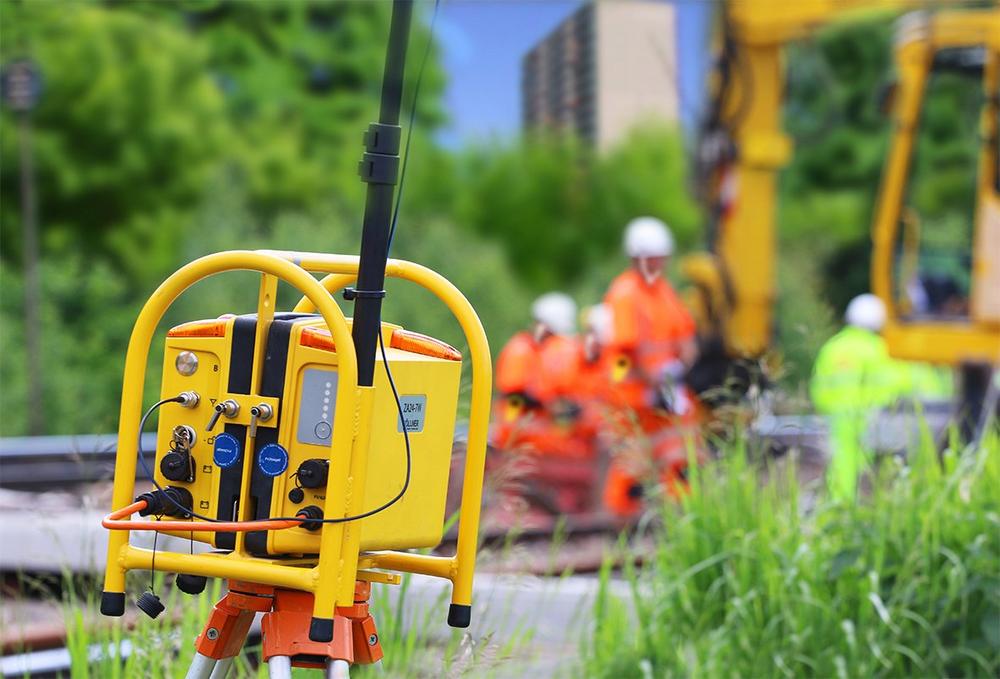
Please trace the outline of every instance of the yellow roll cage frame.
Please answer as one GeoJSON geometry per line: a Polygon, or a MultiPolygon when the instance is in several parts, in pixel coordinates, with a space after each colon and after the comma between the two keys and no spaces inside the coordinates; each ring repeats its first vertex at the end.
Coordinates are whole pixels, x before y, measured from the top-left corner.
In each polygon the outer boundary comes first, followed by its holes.
{"type": "MultiPolygon", "coordinates": [[[[322,524],[319,558],[292,562],[253,557],[245,549],[242,533],[238,533],[235,550],[225,553],[186,554],[158,551],[153,559],[153,552],[129,544],[130,531],[110,531],[104,585],[105,593],[124,594],[127,571],[137,569],[167,571],[210,577],[222,577],[311,592],[314,596],[314,618],[332,618],[338,606],[352,606],[356,579],[397,582],[394,576],[369,568],[428,575],[452,582],[451,605],[471,606],[492,388],[492,365],[488,341],[481,322],[467,298],[447,279],[425,266],[402,260],[388,259],[386,276],[413,282],[434,294],[459,322],[470,351],[472,380],[466,464],[463,479],[456,552],[451,556],[436,556],[392,551],[360,552],[360,531],[355,522],[322,524]]],[[[303,293],[295,311],[319,311],[338,347],[339,375],[330,454],[328,517],[355,515],[363,511],[365,482],[374,387],[357,386],[357,356],[346,318],[332,295],[356,278],[360,261],[357,256],[267,250],[251,251],[235,250],[206,255],[180,268],[160,285],[144,305],[133,328],[126,355],[111,510],[119,510],[133,502],[142,400],[150,347],[156,329],[170,305],[194,283],[220,273],[243,270],[259,272],[258,318],[251,391],[259,392],[265,333],[274,315],[278,280],[283,280],[303,293]],[[328,274],[321,283],[309,273],[328,274]],[[351,450],[350,455],[334,455],[332,450],[351,450]]],[[[241,484],[239,520],[248,520],[249,464],[241,484]]]]}

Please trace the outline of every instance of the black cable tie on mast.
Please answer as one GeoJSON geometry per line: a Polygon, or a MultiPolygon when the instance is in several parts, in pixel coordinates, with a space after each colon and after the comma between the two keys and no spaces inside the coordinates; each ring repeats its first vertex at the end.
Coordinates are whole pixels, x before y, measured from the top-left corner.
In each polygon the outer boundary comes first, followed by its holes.
{"type": "Polygon", "coordinates": [[[363,136],[363,142],[367,152],[389,155],[398,155],[400,147],[401,133],[401,126],[372,122],[363,136]]]}
{"type": "Polygon", "coordinates": [[[363,138],[366,150],[359,164],[359,174],[364,182],[368,183],[393,185],[397,183],[399,165],[400,161],[399,154],[401,135],[401,126],[378,123],[371,123],[363,138]]]}
{"type": "Polygon", "coordinates": [[[380,299],[386,296],[386,290],[359,290],[352,287],[348,287],[343,290],[343,296],[345,300],[350,301],[360,298],[365,299],[380,299]]]}

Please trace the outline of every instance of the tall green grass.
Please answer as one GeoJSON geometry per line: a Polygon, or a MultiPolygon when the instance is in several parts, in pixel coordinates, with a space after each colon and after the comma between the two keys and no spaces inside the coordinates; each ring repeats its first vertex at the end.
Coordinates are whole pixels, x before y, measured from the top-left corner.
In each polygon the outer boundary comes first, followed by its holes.
{"type": "Polygon", "coordinates": [[[633,593],[627,602],[615,598],[608,587],[610,571],[604,570],[591,633],[582,645],[583,674],[602,677],[996,677],[1000,672],[1000,438],[994,433],[977,450],[947,451],[940,459],[931,444],[922,446],[905,465],[891,459],[882,465],[871,493],[851,505],[804,497],[790,464],[763,471],[739,444],[721,459],[693,472],[690,493],[678,507],[665,507],[654,556],[641,566],[628,566],[625,574],[633,593]]]}

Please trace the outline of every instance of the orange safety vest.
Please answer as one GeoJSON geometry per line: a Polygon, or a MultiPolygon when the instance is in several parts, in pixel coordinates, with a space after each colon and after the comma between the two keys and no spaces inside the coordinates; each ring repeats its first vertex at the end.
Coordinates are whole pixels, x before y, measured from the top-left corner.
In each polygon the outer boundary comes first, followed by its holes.
{"type": "Polygon", "coordinates": [[[612,334],[608,349],[615,362],[629,364],[633,367],[630,375],[619,376],[616,390],[621,401],[636,409],[648,406],[648,388],[640,373],[656,378],[667,364],[679,358],[681,345],[694,337],[696,329],[693,319],[665,278],[660,275],[649,285],[637,270],[630,268],[614,279],[603,302],[611,308],[613,317],[612,334]]]}
{"type": "Polygon", "coordinates": [[[575,384],[581,368],[582,354],[577,342],[572,338],[559,335],[549,335],[539,343],[530,332],[518,332],[502,350],[498,358],[495,378],[498,390],[503,394],[523,394],[543,404],[556,398],[573,396],[575,384]]]}
{"type": "Polygon", "coordinates": [[[503,397],[499,402],[492,435],[493,443],[501,448],[516,445],[532,448],[541,453],[545,453],[582,455],[587,452],[586,442],[577,438],[575,429],[557,421],[549,409],[561,399],[575,402],[583,355],[575,339],[559,335],[549,335],[539,343],[530,332],[520,332],[511,338],[498,357],[496,373],[496,385],[503,397]]]}
{"type": "Polygon", "coordinates": [[[692,317],[679,299],[669,283],[663,276],[657,277],[652,284],[647,283],[637,270],[630,268],[613,281],[603,301],[611,308],[613,316],[612,348],[628,354],[636,361],[636,365],[649,374],[656,374],[666,363],[679,357],[681,344],[694,337],[696,328],[692,317]]]}

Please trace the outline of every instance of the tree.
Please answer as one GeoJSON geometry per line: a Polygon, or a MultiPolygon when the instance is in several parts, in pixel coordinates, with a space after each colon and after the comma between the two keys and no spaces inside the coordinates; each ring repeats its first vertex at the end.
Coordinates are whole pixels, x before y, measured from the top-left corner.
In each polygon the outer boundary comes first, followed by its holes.
{"type": "Polygon", "coordinates": [[[497,144],[471,149],[460,157],[455,168],[455,221],[502,243],[514,266],[534,290],[565,288],[582,283],[610,258],[618,259],[623,228],[629,219],[646,214],[660,217],[669,223],[682,246],[694,244],[701,213],[687,190],[686,164],[679,130],[654,125],[637,129],[617,148],[602,156],[568,136],[529,136],[508,145],[497,144]]]}
{"type": "MultiPolygon", "coordinates": [[[[150,272],[158,273],[175,261],[178,228],[218,164],[218,154],[229,139],[222,94],[205,71],[205,52],[197,43],[173,27],[148,23],[132,13],[113,12],[92,5],[7,2],[0,4],[0,40],[4,62],[19,55],[31,56],[41,67],[46,88],[33,118],[44,256],[58,258],[79,250],[94,258],[107,259],[133,283],[148,282],[150,272]]],[[[4,263],[10,265],[19,247],[16,141],[12,117],[6,112],[0,120],[0,223],[4,263]]]]}

